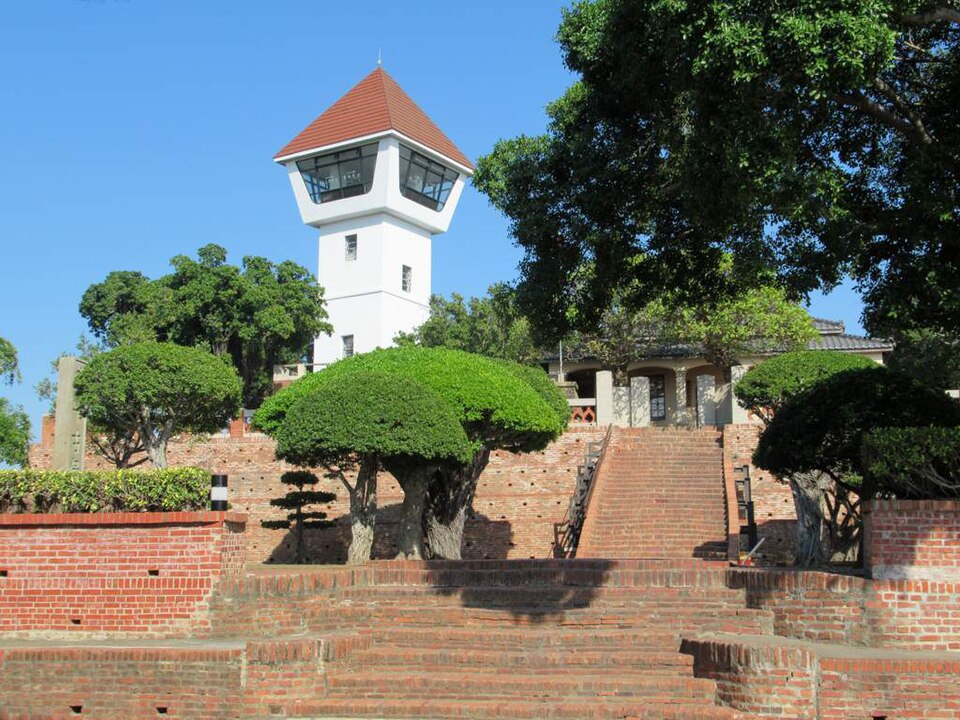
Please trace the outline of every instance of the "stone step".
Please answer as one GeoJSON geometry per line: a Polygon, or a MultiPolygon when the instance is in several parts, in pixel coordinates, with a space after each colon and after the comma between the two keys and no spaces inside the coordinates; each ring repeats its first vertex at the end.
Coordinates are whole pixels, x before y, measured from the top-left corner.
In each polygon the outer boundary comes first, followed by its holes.
{"type": "Polygon", "coordinates": [[[596,649],[628,647],[635,649],[649,649],[674,650],[679,649],[681,632],[672,628],[652,629],[594,627],[573,629],[565,628],[488,628],[444,627],[440,628],[386,628],[369,631],[373,642],[398,647],[421,647],[427,645],[437,645],[460,648],[503,648],[528,650],[541,649],[596,649]]]}
{"type": "Polygon", "coordinates": [[[730,709],[706,703],[683,703],[649,702],[636,699],[629,701],[601,698],[593,700],[558,698],[536,702],[497,698],[423,699],[389,699],[331,698],[319,702],[300,705],[297,719],[291,716],[291,720],[315,720],[319,717],[354,718],[402,718],[412,720],[474,720],[483,718],[559,720],[610,720],[627,718],[631,720],[737,720],[738,714],[730,709]]]}

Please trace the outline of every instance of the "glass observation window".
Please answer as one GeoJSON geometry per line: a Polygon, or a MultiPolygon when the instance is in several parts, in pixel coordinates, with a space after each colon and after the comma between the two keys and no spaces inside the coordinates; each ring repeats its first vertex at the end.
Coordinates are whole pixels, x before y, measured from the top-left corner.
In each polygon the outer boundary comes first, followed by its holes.
{"type": "Polygon", "coordinates": [[[355,234],[345,236],[345,261],[355,261],[357,258],[357,235],[355,234]]]}
{"type": "Polygon", "coordinates": [[[651,421],[662,421],[666,419],[665,400],[665,380],[663,375],[649,376],[650,414],[651,421]]]}
{"type": "Polygon", "coordinates": [[[354,337],[352,334],[342,336],[342,355],[344,359],[354,355],[354,337]]]}
{"type": "Polygon", "coordinates": [[[375,172],[378,143],[369,144],[298,161],[297,165],[311,198],[316,203],[323,203],[364,194],[371,190],[375,172]]]}
{"type": "Polygon", "coordinates": [[[399,180],[401,193],[407,198],[436,211],[441,211],[458,177],[458,173],[432,160],[404,145],[400,145],[400,157],[399,180]]]}

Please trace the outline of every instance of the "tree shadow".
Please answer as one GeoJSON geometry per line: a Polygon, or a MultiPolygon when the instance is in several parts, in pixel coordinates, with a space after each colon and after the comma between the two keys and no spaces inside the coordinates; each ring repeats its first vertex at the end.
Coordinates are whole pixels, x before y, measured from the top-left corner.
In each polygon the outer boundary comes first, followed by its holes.
{"type": "MultiPolygon", "coordinates": [[[[611,571],[616,567],[616,561],[595,559],[588,560],[558,559],[551,558],[496,561],[433,561],[427,564],[428,576],[436,594],[445,597],[457,596],[463,607],[500,611],[524,623],[537,624],[562,618],[569,612],[590,607],[596,600],[602,587],[609,583],[611,571]]],[[[582,623],[592,622],[583,617],[582,623]]],[[[599,624],[599,617],[591,621],[599,624]]]]}

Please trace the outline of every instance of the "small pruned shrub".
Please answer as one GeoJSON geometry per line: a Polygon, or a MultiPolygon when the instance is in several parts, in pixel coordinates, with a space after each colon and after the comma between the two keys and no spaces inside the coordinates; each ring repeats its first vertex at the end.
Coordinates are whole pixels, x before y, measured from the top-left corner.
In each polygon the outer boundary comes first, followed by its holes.
{"type": "Polygon", "coordinates": [[[960,497],[960,427],[907,427],[903,428],[881,428],[865,434],[863,445],[863,457],[865,480],[876,494],[884,494],[906,499],[939,499],[960,497]]]}
{"type": "Polygon", "coordinates": [[[0,513],[68,513],[186,511],[204,509],[209,500],[210,473],[198,468],[171,468],[148,470],[85,471],[50,471],[25,468],[21,470],[0,470],[0,513]]]}

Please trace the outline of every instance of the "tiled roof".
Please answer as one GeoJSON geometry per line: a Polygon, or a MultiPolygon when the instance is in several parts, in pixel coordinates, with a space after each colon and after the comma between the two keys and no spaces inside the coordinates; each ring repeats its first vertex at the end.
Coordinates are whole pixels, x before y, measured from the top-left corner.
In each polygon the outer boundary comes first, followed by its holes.
{"type": "Polygon", "coordinates": [[[423,111],[382,68],[378,67],[368,75],[317,118],[276,154],[275,159],[313,150],[392,129],[472,170],[474,165],[429,118],[423,111]]]}
{"type": "Polygon", "coordinates": [[[844,323],[840,321],[831,320],[813,317],[815,318],[811,318],[815,329],[822,334],[845,333],[845,328],[844,323]]]}
{"type": "Polygon", "coordinates": [[[873,351],[882,352],[894,350],[894,345],[890,340],[877,339],[855,335],[826,333],[820,337],[809,342],[808,347],[813,350],[863,351],[873,351]]]}

